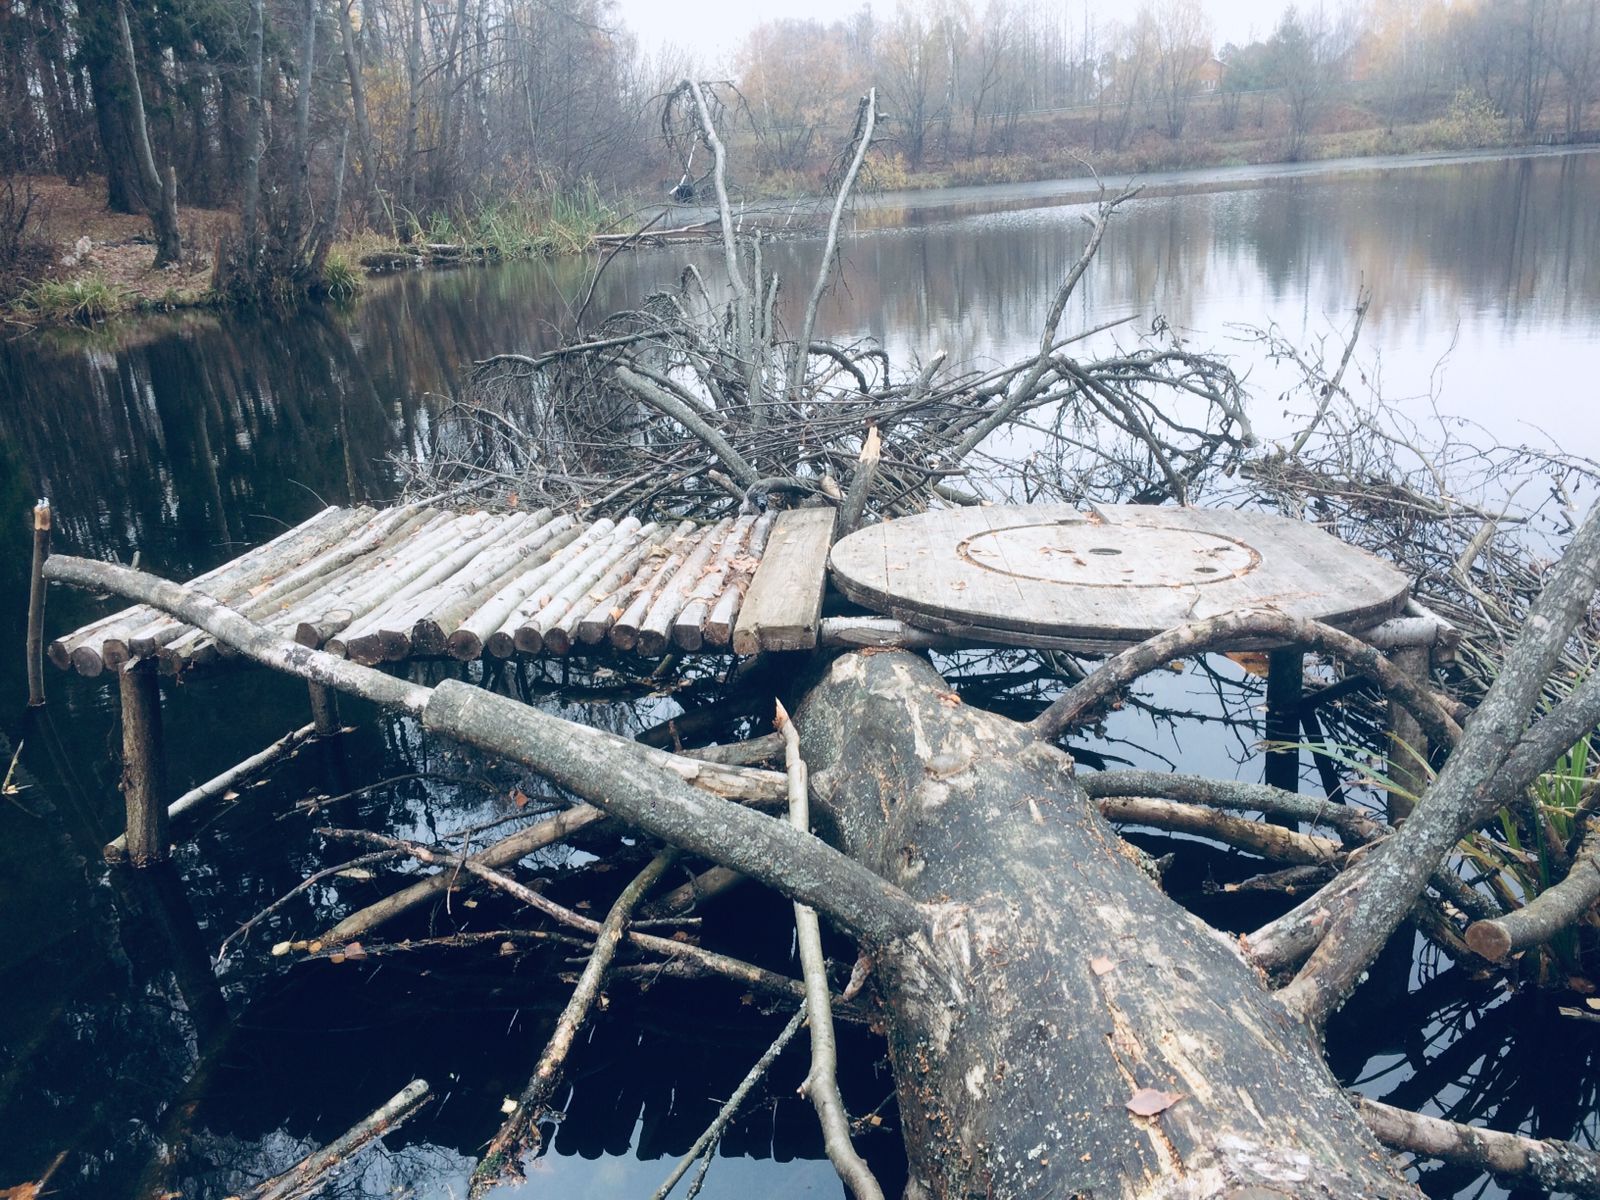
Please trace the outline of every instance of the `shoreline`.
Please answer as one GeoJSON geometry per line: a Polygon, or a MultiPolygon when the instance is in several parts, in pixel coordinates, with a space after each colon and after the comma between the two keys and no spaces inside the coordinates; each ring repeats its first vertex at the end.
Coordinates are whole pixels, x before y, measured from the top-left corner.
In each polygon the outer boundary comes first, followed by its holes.
{"type": "Polygon", "coordinates": [[[1103,189],[1113,194],[1129,186],[1139,186],[1141,196],[1170,196],[1241,190],[1268,185],[1276,181],[1369,172],[1384,172],[1495,161],[1564,157],[1600,153],[1600,143],[1555,146],[1533,145],[1316,159],[1303,161],[1203,167],[1103,175],[1096,179],[1085,174],[1016,182],[899,189],[863,195],[857,203],[861,211],[898,208],[908,211],[954,208],[980,201],[1003,209],[1008,201],[1027,201],[1066,205],[1093,202],[1103,189]]]}
{"type": "MultiPolygon", "coordinates": [[[[1600,144],[1511,146],[1202,167],[1104,175],[1060,176],[1027,181],[898,188],[890,191],[862,193],[855,201],[857,228],[871,228],[883,218],[903,219],[913,214],[1016,210],[1092,203],[1102,193],[1137,186],[1143,199],[1261,188],[1280,181],[1502,161],[1600,154],[1600,144]]],[[[181,312],[222,312],[235,306],[209,289],[209,257],[201,253],[184,279],[121,262],[108,282],[101,272],[115,254],[153,257],[154,248],[140,229],[145,218],[106,214],[103,226],[121,226],[122,239],[99,244],[85,258],[89,269],[51,279],[44,285],[59,295],[57,310],[29,313],[22,310],[20,296],[0,304],[0,326],[21,337],[54,329],[89,329],[181,312]]],[[[504,248],[470,244],[400,246],[367,234],[336,243],[329,254],[357,284],[342,295],[306,298],[298,303],[357,303],[365,279],[418,270],[461,269],[561,252],[530,242],[509,253],[504,248]]],[[[745,211],[760,222],[812,213],[825,196],[808,196],[751,202],[745,211]]],[[[668,210],[689,216],[704,211],[698,206],[667,205],[668,210]]],[[[226,212],[203,213],[213,223],[230,219],[226,212]]]]}

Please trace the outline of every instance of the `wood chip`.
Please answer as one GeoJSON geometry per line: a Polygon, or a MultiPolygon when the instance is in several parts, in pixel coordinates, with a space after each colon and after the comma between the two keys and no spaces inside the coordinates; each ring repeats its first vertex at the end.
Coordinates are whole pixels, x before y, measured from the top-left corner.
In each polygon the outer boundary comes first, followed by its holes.
{"type": "Polygon", "coordinates": [[[1182,1094],[1166,1092],[1151,1088],[1141,1088],[1134,1093],[1126,1103],[1125,1107],[1134,1115],[1146,1117],[1153,1117],[1171,1107],[1180,1100],[1184,1098],[1182,1094]]]}

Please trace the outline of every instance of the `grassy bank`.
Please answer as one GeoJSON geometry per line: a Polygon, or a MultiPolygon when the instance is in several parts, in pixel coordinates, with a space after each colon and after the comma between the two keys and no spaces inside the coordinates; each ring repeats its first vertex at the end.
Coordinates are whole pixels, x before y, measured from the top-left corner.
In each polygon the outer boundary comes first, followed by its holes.
{"type": "MultiPolygon", "coordinates": [[[[223,235],[238,223],[234,212],[180,206],[179,221],[186,249],[182,263],[154,270],[155,247],[147,218],[106,211],[100,179],[92,177],[77,187],[55,177],[36,177],[12,183],[29,206],[23,243],[16,248],[14,270],[0,274],[0,323],[17,331],[56,325],[89,324],[140,313],[224,307],[230,302],[212,288],[214,257],[223,235]]],[[[401,269],[579,253],[590,247],[595,234],[618,219],[592,182],[573,189],[545,192],[493,204],[469,215],[434,215],[407,245],[368,231],[340,239],[329,249],[316,295],[347,301],[358,295],[368,274],[401,269]]]]}
{"type": "MultiPolygon", "coordinates": [[[[1433,112],[1412,121],[1384,123],[1367,105],[1347,102],[1320,115],[1315,131],[1296,137],[1280,105],[1263,97],[1226,118],[1216,97],[1197,103],[1182,137],[1174,139],[1148,124],[1134,129],[1119,140],[1103,127],[1092,109],[1026,119],[1014,134],[1008,150],[967,155],[958,147],[943,154],[938,137],[931,137],[923,164],[913,168],[894,141],[887,141],[871,162],[871,185],[884,192],[1046,181],[1105,175],[1139,175],[1175,171],[1256,166],[1337,159],[1521,148],[1558,141],[1561,135],[1553,126],[1530,137],[1517,132],[1485,101],[1465,91],[1440,103],[1433,112]]],[[[828,165],[819,163],[814,169],[776,171],[757,175],[749,188],[763,198],[791,198],[825,191],[828,165]]]]}

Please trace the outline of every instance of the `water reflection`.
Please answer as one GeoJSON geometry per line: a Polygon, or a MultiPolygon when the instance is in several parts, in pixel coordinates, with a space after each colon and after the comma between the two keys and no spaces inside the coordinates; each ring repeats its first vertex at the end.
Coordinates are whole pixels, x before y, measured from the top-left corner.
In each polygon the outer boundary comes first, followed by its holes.
{"type": "MultiPolygon", "coordinates": [[[[283,975],[244,955],[215,983],[206,960],[238,924],[327,859],[296,799],[342,793],[385,776],[468,769],[408,723],[351,708],[360,729],[335,758],[306,753],[197,836],[171,873],[136,879],[104,872],[98,849],[118,828],[114,718],[105,684],[52,675],[47,713],[23,715],[20,661],[28,538],[21,516],[38,493],[56,502],[58,546],[187,578],[331,504],[387,497],[395,483],[388,456],[427,444],[434,415],[474,357],[550,347],[588,286],[593,263],[563,260],[378,281],[360,306],[271,320],[189,316],[0,346],[0,513],[0,659],[0,724],[30,787],[0,810],[0,1186],[35,1176],[62,1148],[72,1151],[53,1185],[65,1196],[128,1196],[156,1177],[189,1195],[217,1195],[284,1166],[309,1144],[329,1139],[417,1074],[441,1097],[351,1184],[352,1194],[440,1194],[461,1180],[505,1093],[517,1091],[559,997],[549,960],[508,972],[500,962],[330,967],[283,975]],[[181,1136],[188,1150],[169,1163],[158,1150],[181,1136]]],[[[1456,342],[1443,402],[1515,440],[1525,419],[1559,425],[1566,450],[1600,451],[1600,431],[1567,403],[1588,396],[1600,327],[1600,156],[1590,153],[1321,177],[1297,172],[1237,190],[1141,198],[1111,231],[1103,260],[1075,301],[1079,323],[1164,312],[1199,345],[1225,338],[1232,322],[1276,319],[1292,331],[1319,334],[1364,284],[1374,293],[1368,343],[1392,389],[1426,394],[1435,359],[1456,342]]],[[[900,362],[943,348],[954,360],[1011,357],[1031,347],[1040,315],[1079,242],[1081,208],[1035,194],[996,212],[923,207],[846,245],[847,272],[822,313],[829,333],[878,339],[900,362]]],[[[572,1110],[536,1183],[580,1196],[651,1188],[771,1035],[773,1022],[724,992],[661,992],[619,1005],[576,1064],[572,1110]]],[[[1341,1025],[1330,1043],[1341,1074],[1403,1102],[1561,1137],[1593,1125],[1591,1028],[1561,1029],[1520,1001],[1484,1010],[1470,984],[1446,972],[1400,1001],[1405,1013],[1341,1025]]],[[[173,788],[194,783],[304,720],[304,690],[287,680],[246,672],[165,688],[173,788]]],[[[837,1193],[809,1119],[784,1076],[732,1136],[707,1195],[837,1193]]],[[[1247,733],[1201,734],[1166,711],[1212,685],[1190,676],[1172,680],[1107,728],[1101,755],[1225,774],[1244,768],[1247,733]]],[[[431,780],[377,790],[319,817],[430,836],[494,815],[502,793],[431,780]]],[[[619,255],[600,278],[591,312],[609,312],[673,282],[686,254],[679,250],[619,255]]],[[[668,701],[610,704],[598,685],[582,709],[587,718],[632,733],[674,710],[668,701]]],[[[791,322],[814,267],[815,241],[794,238],[766,248],[790,282],[783,299],[791,322]]],[[[313,894],[310,913],[323,924],[374,894],[378,884],[338,879],[313,894]]],[[[1002,700],[1032,667],[1008,661],[964,671],[973,699],[1002,700]]],[[[846,1095],[857,1112],[877,1106],[889,1088],[868,1045],[846,1095]]],[[[106,604],[59,589],[51,595],[50,629],[70,629],[106,604]]],[[[555,679],[510,672],[499,684],[556,704],[555,679]]],[[[759,958],[763,912],[752,905],[748,928],[719,934],[759,958]]],[[[1436,1196],[1476,1186],[1446,1171],[1425,1177],[1436,1196]]],[[[1272,374],[1258,366],[1265,422],[1272,420],[1272,374]]],[[[715,251],[689,251],[711,276],[715,251]]]]}

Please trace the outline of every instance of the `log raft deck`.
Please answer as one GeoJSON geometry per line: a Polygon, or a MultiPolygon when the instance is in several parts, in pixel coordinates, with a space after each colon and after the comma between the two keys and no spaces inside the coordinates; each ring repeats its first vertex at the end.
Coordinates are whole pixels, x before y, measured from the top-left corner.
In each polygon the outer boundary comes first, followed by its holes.
{"type": "MultiPolygon", "coordinates": [[[[1242,608],[1268,608],[1338,626],[1389,652],[1401,668],[1418,675],[1453,645],[1453,630],[1409,599],[1408,581],[1393,567],[1302,522],[1254,512],[1143,507],[992,506],[933,512],[871,526],[834,543],[834,510],[811,508],[729,518],[713,524],[582,518],[550,510],[497,514],[412,506],[384,509],[330,507],[272,541],[190,582],[191,586],[281,635],[367,665],[448,656],[459,660],[624,651],[655,658],[669,652],[749,654],[824,646],[1027,647],[1110,654],[1179,624],[1242,608]]],[[[130,854],[140,825],[163,853],[165,807],[156,800],[159,750],[142,731],[160,695],[153,676],[191,671],[232,657],[215,639],[149,607],[123,609],[48,643],[49,661],[85,676],[117,675],[123,700],[130,854]]],[[[337,728],[329,695],[312,684],[313,722],[173,803],[178,813],[222,792],[307,737],[337,728]]],[[[1268,740],[1297,741],[1301,653],[1258,644],[1270,654],[1268,740]]],[[[1294,788],[1299,755],[1281,751],[1268,755],[1267,781],[1294,788]]],[[[1417,746],[1421,733],[1402,715],[1392,715],[1396,739],[1417,746]]]]}

